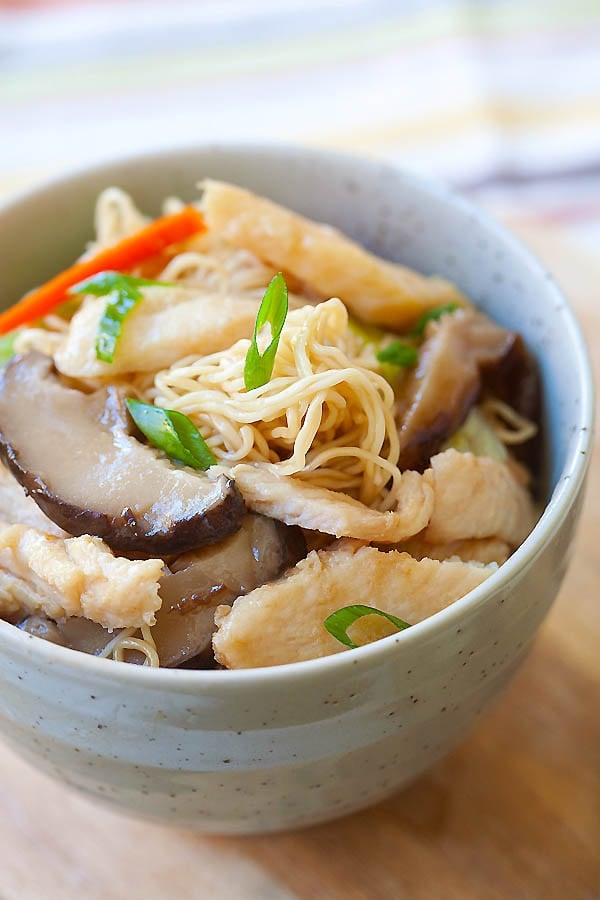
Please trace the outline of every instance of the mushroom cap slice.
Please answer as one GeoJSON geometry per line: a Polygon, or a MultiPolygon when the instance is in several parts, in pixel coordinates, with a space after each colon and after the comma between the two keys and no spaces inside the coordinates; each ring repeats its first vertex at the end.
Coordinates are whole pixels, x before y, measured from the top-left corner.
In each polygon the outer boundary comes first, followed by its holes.
{"type": "Polygon", "coordinates": [[[221,540],[239,529],[245,509],[243,500],[233,480],[221,475],[215,479],[174,463],[131,435],[119,391],[112,386],[89,395],[69,387],[59,381],[50,358],[34,351],[13,359],[0,374],[0,456],[27,492],[50,519],[71,535],[89,534],[102,538],[114,551],[152,556],[179,554],[221,540]]]}
{"type": "MultiPolygon", "coordinates": [[[[120,629],[110,630],[105,628],[97,622],[81,617],[69,617],[55,622],[41,613],[36,613],[28,616],[17,624],[18,628],[44,640],[90,655],[99,656],[105,651],[108,645],[121,633],[120,629]]],[[[146,658],[144,654],[137,650],[128,650],[127,663],[142,665],[146,658]]]]}
{"type": "Polygon", "coordinates": [[[217,545],[183,555],[170,564],[170,571],[161,579],[159,593],[163,600],[152,631],[162,666],[170,667],[179,665],[193,659],[199,668],[213,663],[211,639],[215,628],[214,617],[216,606],[231,605],[236,598],[278,577],[283,571],[296,563],[306,553],[306,544],[299,529],[261,515],[247,514],[238,532],[217,545]]]}
{"type": "Polygon", "coordinates": [[[439,451],[445,440],[459,428],[477,399],[481,388],[483,371],[490,374],[509,354],[516,338],[515,334],[499,326],[483,314],[471,309],[460,309],[429,324],[416,369],[412,372],[398,405],[398,419],[400,446],[399,468],[425,470],[432,456],[439,451]]]}
{"type": "Polygon", "coordinates": [[[27,616],[16,624],[18,628],[44,640],[82,652],[92,655],[99,655],[105,648],[119,633],[119,629],[112,631],[89,619],[74,616],[55,621],[40,612],[36,612],[27,616]]]}
{"type": "Polygon", "coordinates": [[[62,646],[66,646],[66,640],[55,622],[44,615],[39,613],[35,613],[27,616],[16,624],[19,629],[49,642],[62,646]]]}

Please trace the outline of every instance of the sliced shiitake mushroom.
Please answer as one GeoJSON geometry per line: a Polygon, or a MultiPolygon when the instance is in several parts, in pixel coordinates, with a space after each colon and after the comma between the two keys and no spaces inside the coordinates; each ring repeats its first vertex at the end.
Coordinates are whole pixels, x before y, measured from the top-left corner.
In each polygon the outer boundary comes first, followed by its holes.
{"type": "Polygon", "coordinates": [[[537,369],[518,335],[499,326],[483,314],[471,309],[460,309],[429,324],[417,367],[410,376],[398,405],[399,438],[401,450],[399,464],[401,468],[423,470],[432,456],[439,451],[442,445],[462,424],[479,395],[484,383],[489,388],[510,372],[511,382],[510,403],[518,409],[527,407],[528,413],[536,408],[537,386],[537,369]]]}
{"type": "Polygon", "coordinates": [[[63,635],[55,622],[42,614],[32,614],[16,623],[19,629],[49,642],[64,646],[68,645],[63,635]]]}
{"type": "Polygon", "coordinates": [[[538,427],[536,436],[523,444],[512,445],[511,450],[515,457],[527,467],[532,475],[532,488],[536,494],[542,487],[539,476],[543,445],[543,437],[541,407],[541,386],[537,362],[520,335],[513,334],[514,339],[509,350],[501,360],[490,366],[484,366],[481,373],[483,393],[500,400],[512,407],[523,417],[536,423],[538,427]]]}
{"type": "Polygon", "coordinates": [[[156,623],[152,632],[162,666],[173,667],[194,659],[198,667],[206,667],[212,663],[211,639],[214,629],[214,611],[218,605],[231,605],[236,598],[276,578],[305,554],[306,546],[300,530],[264,516],[247,514],[238,532],[217,545],[183,555],[170,564],[170,571],[161,579],[160,588],[163,604],[156,616],[156,623]]]}
{"type": "Polygon", "coordinates": [[[234,481],[222,475],[213,480],[205,474],[174,463],[131,435],[121,393],[113,386],[88,395],[65,385],[57,376],[50,358],[34,351],[13,359],[0,374],[0,456],[27,492],[50,519],[71,535],[91,534],[102,538],[114,551],[160,557],[182,553],[221,540],[238,530],[246,508],[234,481]]]}
{"type": "MultiPolygon", "coordinates": [[[[105,628],[98,623],[82,617],[70,617],[56,622],[40,613],[36,613],[28,616],[16,624],[18,628],[44,640],[87,654],[98,656],[106,649],[107,645],[120,634],[121,629],[109,630],[105,628]]],[[[145,660],[144,654],[135,649],[128,651],[127,663],[142,664],[145,660]]]]}
{"type": "Polygon", "coordinates": [[[99,655],[114,638],[121,632],[120,628],[112,631],[105,628],[98,623],[82,617],[70,617],[62,621],[56,623],[56,628],[63,638],[65,645],[82,652],[92,655],[99,655]]]}
{"type": "Polygon", "coordinates": [[[119,633],[118,629],[112,632],[104,628],[100,624],[84,618],[72,617],[56,622],[41,613],[35,613],[28,616],[16,624],[20,629],[45,640],[54,643],[92,655],[99,655],[113,638],[119,633]]]}

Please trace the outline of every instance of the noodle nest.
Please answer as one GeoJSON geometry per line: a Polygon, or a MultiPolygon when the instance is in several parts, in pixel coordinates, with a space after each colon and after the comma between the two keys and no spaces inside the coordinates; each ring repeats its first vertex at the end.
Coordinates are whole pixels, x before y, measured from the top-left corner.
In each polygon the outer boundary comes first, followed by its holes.
{"type": "Polygon", "coordinates": [[[281,337],[271,380],[263,386],[247,392],[244,383],[244,364],[250,341],[242,339],[226,351],[203,357],[186,359],[165,371],[159,372],[145,399],[167,408],[180,410],[195,423],[224,470],[242,462],[260,463],[279,475],[302,477],[314,485],[347,493],[369,506],[384,510],[394,506],[394,489],[400,482],[398,434],[394,419],[394,390],[378,372],[372,345],[366,344],[348,327],[348,312],[340,300],[332,299],[316,306],[308,305],[289,313],[281,337]]]}

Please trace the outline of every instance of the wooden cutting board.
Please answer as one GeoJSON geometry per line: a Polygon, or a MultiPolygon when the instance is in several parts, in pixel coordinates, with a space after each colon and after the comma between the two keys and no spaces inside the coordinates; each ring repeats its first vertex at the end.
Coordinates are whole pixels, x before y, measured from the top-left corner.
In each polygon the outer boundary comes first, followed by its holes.
{"type": "MultiPolygon", "coordinates": [[[[600,897],[600,461],[596,457],[577,548],[565,586],[528,660],[492,713],[457,751],[403,792],[376,807],[336,823],[286,835],[251,838],[209,838],[130,820],[98,807],[43,777],[0,745],[0,900],[161,900],[203,898],[214,900],[328,900],[582,900],[600,897]]],[[[557,275],[577,309],[600,372],[600,263],[566,242],[559,231],[520,228],[521,233],[557,275]]]]}

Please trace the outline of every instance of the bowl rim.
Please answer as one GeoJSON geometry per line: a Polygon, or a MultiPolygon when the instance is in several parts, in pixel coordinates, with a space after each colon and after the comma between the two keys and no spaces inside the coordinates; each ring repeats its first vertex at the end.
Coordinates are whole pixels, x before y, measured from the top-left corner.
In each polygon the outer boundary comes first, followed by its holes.
{"type": "Polygon", "coordinates": [[[594,387],[591,363],[580,325],[573,310],[553,277],[539,260],[518,238],[486,212],[447,186],[383,159],[363,157],[348,152],[275,142],[211,141],[181,143],[99,158],[42,179],[0,201],[0,217],[47,192],[70,186],[77,181],[132,164],[151,166],[169,157],[220,152],[233,158],[248,153],[265,157],[301,157],[360,166],[374,174],[399,176],[426,197],[434,198],[473,217],[493,240],[501,240],[510,254],[521,259],[545,285],[554,308],[562,314],[569,345],[573,350],[581,397],[576,436],[551,496],[531,533],[502,566],[480,585],[444,609],[403,631],[349,651],[341,651],[328,656],[280,665],[228,670],[190,670],[144,667],[103,659],[41,640],[0,619],[0,637],[26,658],[32,648],[39,661],[71,668],[75,672],[102,680],[124,682],[149,690],[186,691],[208,687],[213,691],[222,687],[224,692],[261,685],[266,682],[310,679],[338,671],[341,678],[357,663],[367,666],[383,661],[398,645],[405,646],[445,631],[459,623],[465,613],[482,605],[516,578],[541,554],[570,511],[580,491],[588,470],[593,443],[594,423],[594,387]]]}

